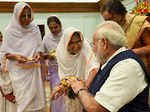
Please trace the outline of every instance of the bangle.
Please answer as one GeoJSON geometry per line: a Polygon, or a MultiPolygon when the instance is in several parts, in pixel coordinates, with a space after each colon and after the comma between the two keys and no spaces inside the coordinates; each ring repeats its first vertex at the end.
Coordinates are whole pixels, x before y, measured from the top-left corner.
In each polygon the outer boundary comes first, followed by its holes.
{"type": "Polygon", "coordinates": [[[80,88],[77,93],[77,97],[81,91],[87,91],[87,89],[85,88],[80,88]]]}

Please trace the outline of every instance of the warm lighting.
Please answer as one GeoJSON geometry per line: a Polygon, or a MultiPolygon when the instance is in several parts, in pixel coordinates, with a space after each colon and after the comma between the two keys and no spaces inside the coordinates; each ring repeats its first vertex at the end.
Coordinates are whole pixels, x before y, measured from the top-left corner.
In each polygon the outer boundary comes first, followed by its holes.
{"type": "Polygon", "coordinates": [[[131,13],[138,15],[147,15],[145,14],[150,13],[150,0],[146,0],[140,1],[136,0],[136,4],[137,6],[133,8],[132,12],[131,13]]]}
{"type": "Polygon", "coordinates": [[[17,2],[21,1],[28,2],[98,2],[100,0],[0,0],[0,2],[4,2],[2,1],[7,2],[17,2]]]}

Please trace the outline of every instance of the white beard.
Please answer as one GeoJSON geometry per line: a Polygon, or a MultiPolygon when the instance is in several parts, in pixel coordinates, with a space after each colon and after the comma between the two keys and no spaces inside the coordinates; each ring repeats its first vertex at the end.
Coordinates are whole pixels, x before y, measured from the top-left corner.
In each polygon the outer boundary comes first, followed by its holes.
{"type": "Polygon", "coordinates": [[[96,62],[100,63],[101,61],[101,60],[97,53],[95,54],[96,60],[96,62]]]}
{"type": "Polygon", "coordinates": [[[103,63],[104,64],[106,60],[106,56],[107,56],[105,52],[104,51],[102,55],[102,52],[99,50],[101,50],[100,43],[98,46],[97,52],[95,53],[96,61],[101,64],[103,63]]]}
{"type": "Polygon", "coordinates": [[[95,52],[96,61],[99,63],[101,63],[102,60],[100,56],[99,57],[100,49],[100,45],[98,45],[98,48],[96,54],[95,52]]]}

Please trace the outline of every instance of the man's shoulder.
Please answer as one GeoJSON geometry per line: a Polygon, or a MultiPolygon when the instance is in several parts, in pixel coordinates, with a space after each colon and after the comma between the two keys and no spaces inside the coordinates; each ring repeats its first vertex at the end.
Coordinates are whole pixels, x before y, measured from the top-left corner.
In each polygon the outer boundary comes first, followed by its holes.
{"type": "Polygon", "coordinates": [[[131,58],[127,58],[127,59],[122,60],[117,63],[116,66],[117,64],[122,65],[123,64],[124,65],[128,65],[132,66],[133,65],[137,65],[135,66],[140,65],[135,59],[131,58]],[[130,65],[130,64],[131,64],[132,65],[130,65]]]}
{"type": "Polygon", "coordinates": [[[112,69],[113,71],[113,69],[118,70],[122,70],[127,72],[132,71],[136,72],[137,71],[143,71],[142,67],[141,66],[135,59],[129,58],[128,59],[122,60],[117,63],[112,69]]]}

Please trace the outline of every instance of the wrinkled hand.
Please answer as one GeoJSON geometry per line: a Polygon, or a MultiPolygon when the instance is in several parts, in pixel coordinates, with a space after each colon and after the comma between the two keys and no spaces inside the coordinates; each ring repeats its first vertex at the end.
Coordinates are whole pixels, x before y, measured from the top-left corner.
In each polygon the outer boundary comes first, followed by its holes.
{"type": "Polygon", "coordinates": [[[20,63],[23,63],[27,61],[27,58],[25,56],[17,54],[12,54],[8,53],[4,55],[6,56],[5,57],[8,59],[12,60],[16,60],[20,63]]]}
{"type": "Polygon", "coordinates": [[[76,93],[77,94],[80,89],[83,88],[88,88],[85,86],[85,82],[84,81],[80,81],[76,80],[75,81],[71,81],[69,82],[75,94],[76,93]]]}
{"type": "Polygon", "coordinates": [[[34,62],[38,62],[39,61],[41,56],[41,52],[38,52],[35,56],[33,60],[34,62]]]}
{"type": "Polygon", "coordinates": [[[17,59],[19,63],[23,63],[27,62],[27,58],[24,56],[20,55],[16,55],[16,59],[17,59]]]}
{"type": "Polygon", "coordinates": [[[57,98],[63,95],[65,91],[65,87],[61,85],[57,86],[56,86],[52,92],[50,96],[50,101],[56,100],[57,98]]]}

